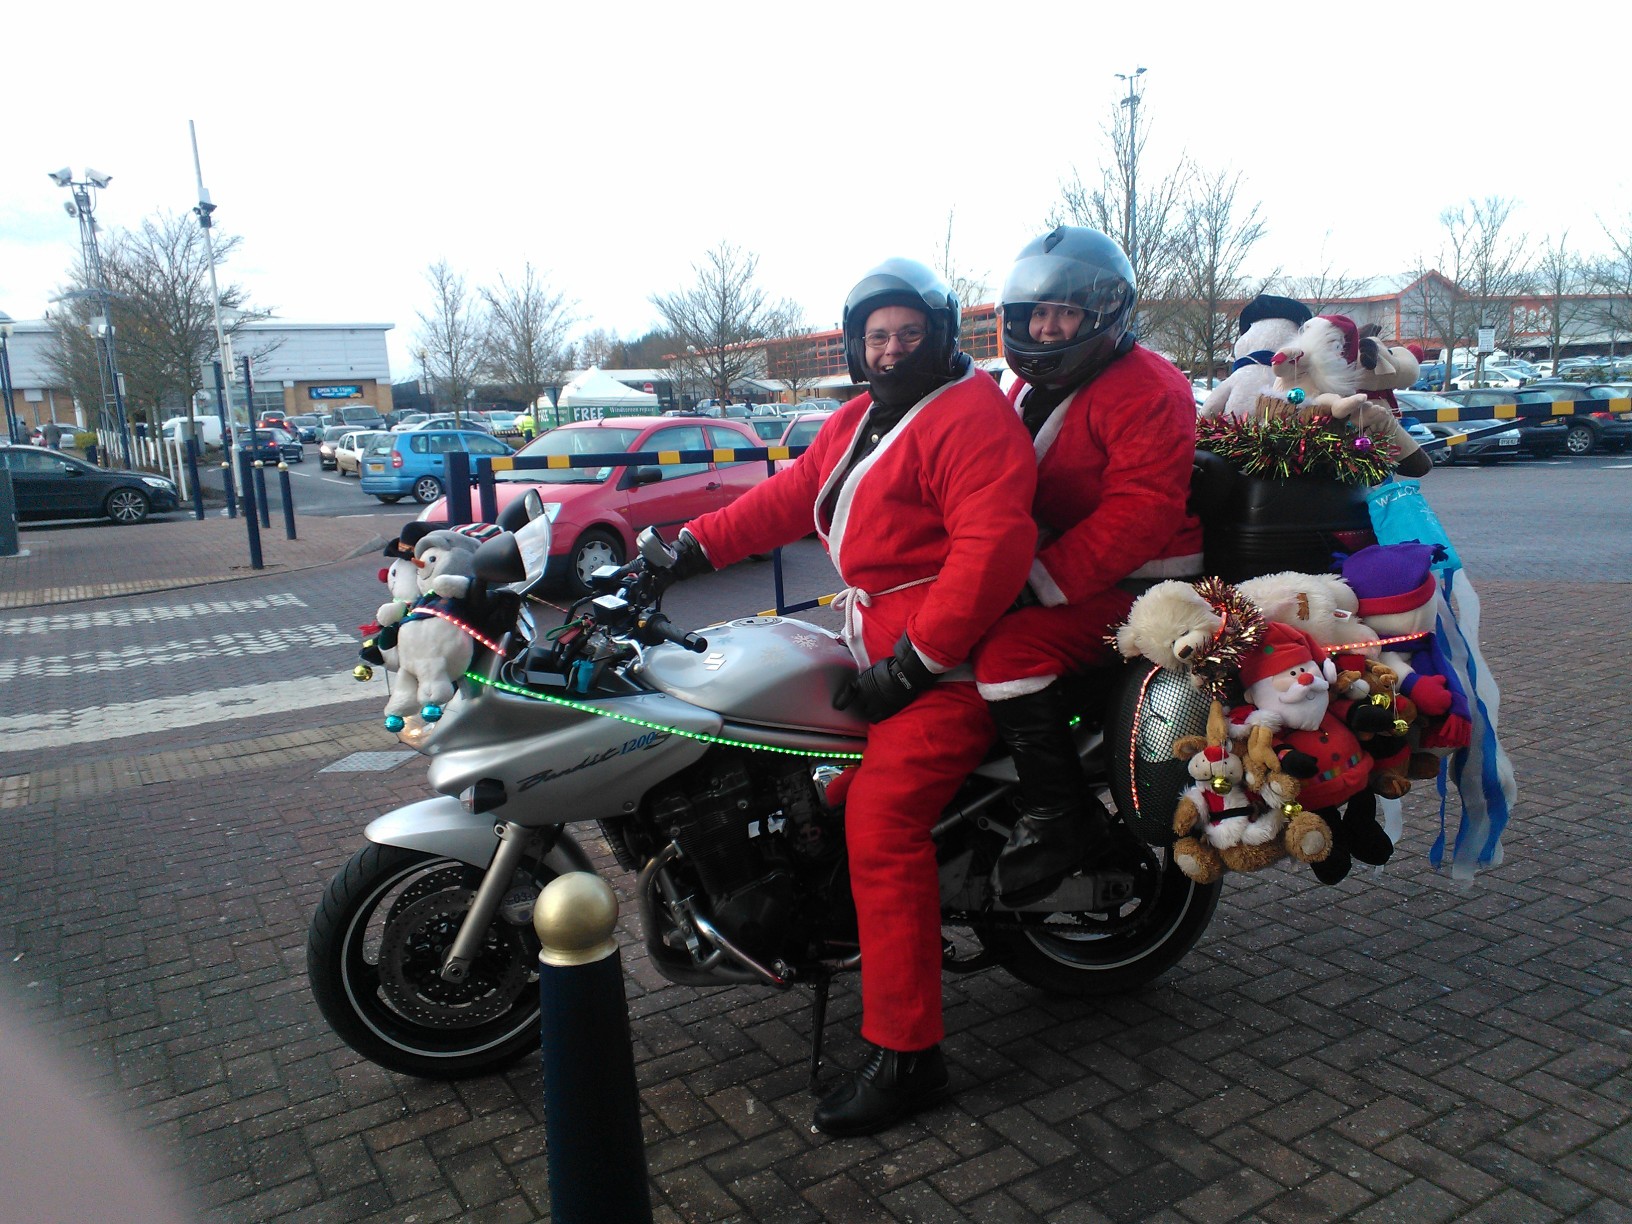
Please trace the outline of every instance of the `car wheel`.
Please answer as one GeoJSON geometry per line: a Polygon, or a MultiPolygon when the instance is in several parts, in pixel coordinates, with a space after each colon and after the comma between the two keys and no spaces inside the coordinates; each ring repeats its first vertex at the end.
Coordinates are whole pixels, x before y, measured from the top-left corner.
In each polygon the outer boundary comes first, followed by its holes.
{"type": "Polygon", "coordinates": [[[1571,455],[1588,455],[1593,450],[1596,442],[1596,435],[1592,428],[1584,424],[1577,423],[1571,425],[1566,433],[1564,447],[1571,455]]]}
{"type": "Polygon", "coordinates": [[[403,494],[377,494],[375,495],[382,503],[389,504],[395,504],[401,501],[403,494]]]}
{"type": "Polygon", "coordinates": [[[415,482],[412,492],[414,499],[422,505],[427,505],[435,501],[443,495],[443,487],[440,481],[432,476],[422,476],[415,482]]]}
{"type": "Polygon", "coordinates": [[[149,497],[141,491],[133,488],[119,488],[110,493],[105,503],[105,513],[115,523],[126,525],[140,523],[148,516],[150,505],[149,497]]]}
{"type": "Polygon", "coordinates": [[[591,529],[579,537],[572,550],[567,577],[568,586],[575,595],[591,594],[590,576],[604,565],[621,565],[625,559],[621,542],[609,532],[601,529],[591,529]]]}

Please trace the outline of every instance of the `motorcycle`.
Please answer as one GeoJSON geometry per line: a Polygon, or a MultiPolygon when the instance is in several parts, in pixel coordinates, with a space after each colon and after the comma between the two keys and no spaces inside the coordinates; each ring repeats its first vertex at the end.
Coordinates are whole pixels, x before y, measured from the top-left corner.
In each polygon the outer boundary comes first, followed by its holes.
{"type": "MultiPolygon", "coordinates": [[[[494,1072],[534,1050],[540,1040],[533,902],[556,875],[596,869],[574,833],[592,823],[633,885],[649,960],[668,981],[694,986],[749,985],[812,990],[814,1082],[831,979],[861,962],[844,852],[843,772],[861,758],[867,724],[832,703],[856,664],[835,633],[789,616],[746,616],[691,633],[667,620],[653,566],[604,567],[558,629],[539,633],[525,610],[494,650],[479,648],[459,697],[417,746],[428,758],[433,797],[379,816],[366,829],[367,842],[331,881],[310,926],[308,978],[323,1016],[350,1047],[382,1066],[419,1077],[450,1078],[494,1072]]],[[[1138,989],[1178,963],[1203,935],[1219,900],[1220,885],[1191,882],[1169,855],[1172,811],[1189,775],[1170,750],[1176,737],[1205,733],[1208,701],[1188,680],[1139,662],[1101,671],[1080,682],[1075,735],[1088,776],[1150,849],[1142,866],[1073,874],[1041,901],[1010,908],[990,890],[991,867],[1009,835],[1015,768],[999,750],[972,774],[934,827],[948,973],[970,973],[995,966],[1039,990],[1085,998],[1138,989]]],[[[525,567],[506,536],[477,550],[478,575],[526,593],[525,567]]]]}

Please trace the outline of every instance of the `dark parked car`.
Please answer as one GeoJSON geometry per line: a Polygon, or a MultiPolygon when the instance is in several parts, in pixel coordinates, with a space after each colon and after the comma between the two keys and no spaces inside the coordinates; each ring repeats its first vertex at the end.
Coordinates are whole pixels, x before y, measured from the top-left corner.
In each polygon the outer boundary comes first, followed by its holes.
{"type": "MultiPolygon", "coordinates": [[[[1554,456],[1564,452],[1567,440],[1566,418],[1520,418],[1515,422],[1520,431],[1519,454],[1541,458],[1554,456]]],[[[1492,408],[1500,405],[1546,403],[1558,398],[1572,398],[1548,393],[1544,384],[1515,390],[1485,389],[1445,392],[1439,397],[1460,408],[1492,408]]],[[[1478,423],[1476,418],[1468,418],[1463,423],[1471,426],[1478,423]]]]}
{"type": "Polygon", "coordinates": [[[318,441],[320,432],[324,426],[322,419],[315,415],[301,415],[288,418],[290,426],[294,429],[303,443],[314,443],[318,441]]]}
{"type": "Polygon", "coordinates": [[[254,459],[274,465],[280,462],[301,463],[304,458],[304,445],[293,435],[281,429],[258,429],[253,432],[254,441],[252,446],[245,434],[244,449],[250,450],[254,459]]]}
{"type": "Polygon", "coordinates": [[[1523,389],[1518,402],[1586,401],[1591,400],[1606,401],[1604,410],[1584,413],[1578,408],[1575,415],[1561,419],[1565,432],[1565,448],[1570,454],[1585,455],[1599,449],[1621,452],[1632,442],[1632,414],[1626,405],[1619,406],[1620,411],[1611,411],[1609,401],[1627,400],[1632,394],[1632,388],[1625,384],[1568,382],[1560,380],[1544,380],[1523,389]]]}
{"type": "Polygon", "coordinates": [[[179,505],[176,485],[164,477],[129,471],[107,471],[45,447],[0,445],[0,464],[10,472],[20,520],[106,517],[119,524],[141,523],[151,511],[174,511],[179,505]]]}

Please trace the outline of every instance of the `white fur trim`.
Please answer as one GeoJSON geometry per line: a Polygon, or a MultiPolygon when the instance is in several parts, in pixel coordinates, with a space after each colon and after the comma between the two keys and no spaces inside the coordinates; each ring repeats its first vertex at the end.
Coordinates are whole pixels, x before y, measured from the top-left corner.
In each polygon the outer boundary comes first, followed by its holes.
{"type": "Polygon", "coordinates": [[[1154,578],[1192,578],[1201,576],[1205,568],[1202,553],[1195,553],[1176,557],[1154,559],[1132,572],[1128,577],[1137,579],[1154,578]]]}
{"type": "Polygon", "coordinates": [[[1042,691],[1057,680],[1058,676],[1044,676],[1040,677],[1029,677],[1016,680],[987,683],[977,683],[977,690],[980,696],[988,702],[1010,699],[1042,691]]]}
{"type": "Polygon", "coordinates": [[[939,676],[949,672],[952,668],[940,665],[926,655],[913,644],[913,650],[924,667],[929,671],[939,676]]]}
{"type": "Polygon", "coordinates": [[[1052,607],[1065,605],[1068,601],[1040,559],[1034,559],[1028,578],[1028,584],[1043,606],[1052,607]]]}

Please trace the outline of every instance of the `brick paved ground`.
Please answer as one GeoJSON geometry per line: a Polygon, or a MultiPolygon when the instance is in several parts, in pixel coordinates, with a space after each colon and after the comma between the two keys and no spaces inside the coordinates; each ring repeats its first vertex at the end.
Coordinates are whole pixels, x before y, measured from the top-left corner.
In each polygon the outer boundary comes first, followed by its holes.
{"type": "Polygon", "coordinates": [[[114,528],[100,522],[66,526],[24,527],[19,544],[28,555],[0,559],[0,610],[81,602],[85,600],[204,585],[262,574],[289,573],[383,548],[382,529],[401,526],[395,519],[296,517],[297,540],[288,540],[280,514],[273,517],[273,527],[261,530],[263,570],[252,569],[245,522],[242,518],[226,519],[211,510],[202,521],[180,513],[129,527],[114,528]]]}
{"type": "MultiPolygon", "coordinates": [[[[662,983],[630,938],[624,951],[654,1198],[660,1221],[1244,1221],[1625,1220],[1632,1217],[1631,879],[1602,848],[1621,844],[1629,806],[1616,768],[1632,687],[1621,653],[1627,586],[1485,582],[1486,644],[1504,688],[1505,737],[1525,788],[1504,866],[1464,889],[1425,868],[1432,805],[1413,797],[1398,865],[1326,890],[1287,870],[1232,881],[1205,942],[1168,979],[1129,997],[1093,1003],[1049,999],[994,970],[946,983],[955,1101],[878,1139],[835,1141],[811,1134],[803,1072],[810,1024],[803,996],[750,988],[706,992],[662,983]]],[[[320,711],[333,728],[33,772],[0,784],[0,962],[20,1008],[74,1056],[92,1097],[151,1136],[205,1219],[530,1221],[549,1217],[536,1059],[502,1075],[461,1084],[421,1083],[382,1071],[342,1047],[319,1019],[304,982],[305,925],[325,883],[358,843],[369,815],[424,794],[417,761],[377,774],[318,773],[328,760],[373,743],[362,706],[320,711]]],[[[835,990],[830,1055],[841,1064],[856,1057],[854,982],[835,990]]]]}

